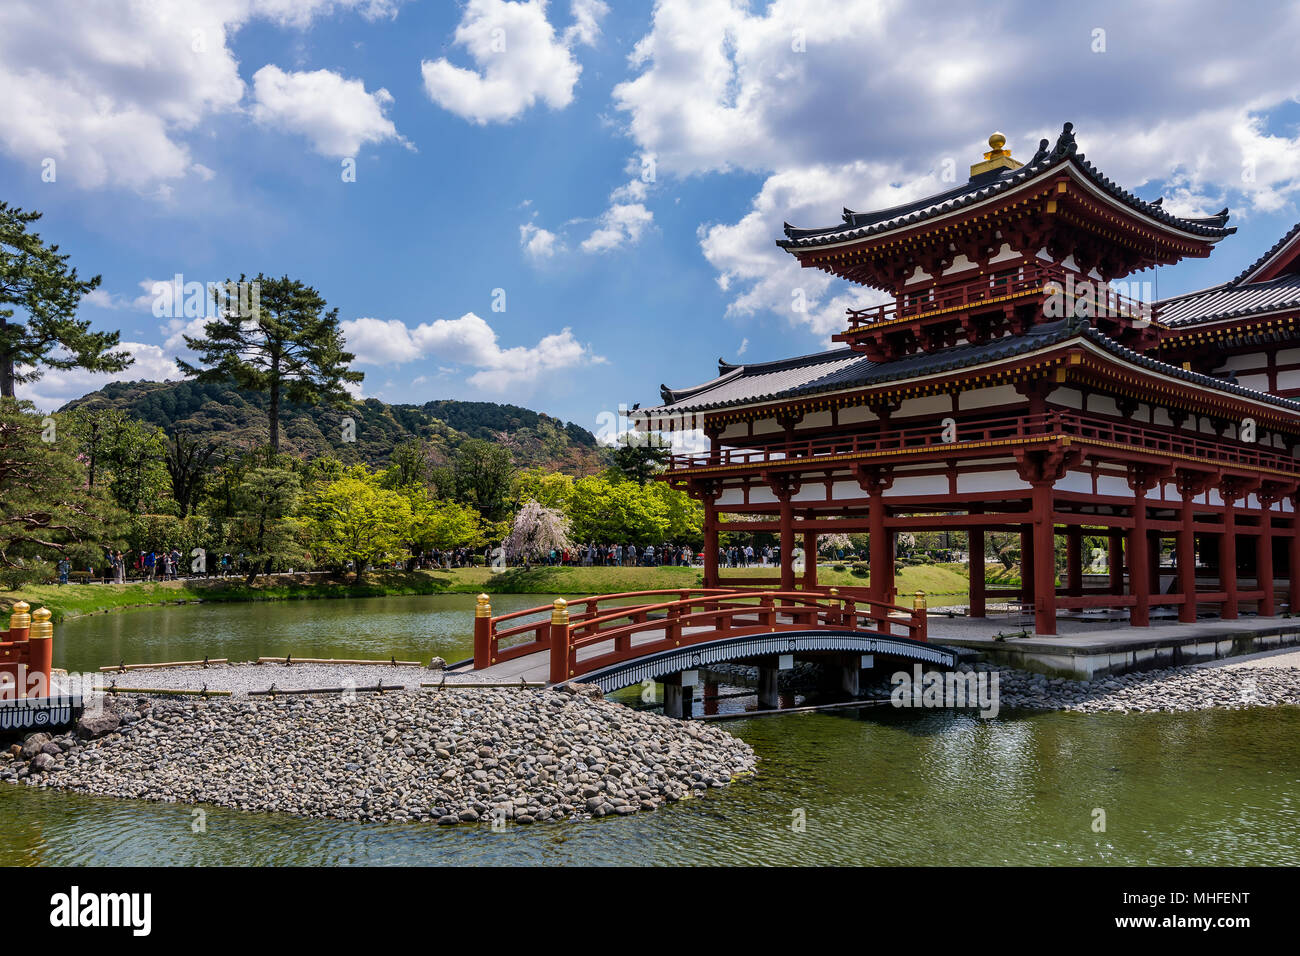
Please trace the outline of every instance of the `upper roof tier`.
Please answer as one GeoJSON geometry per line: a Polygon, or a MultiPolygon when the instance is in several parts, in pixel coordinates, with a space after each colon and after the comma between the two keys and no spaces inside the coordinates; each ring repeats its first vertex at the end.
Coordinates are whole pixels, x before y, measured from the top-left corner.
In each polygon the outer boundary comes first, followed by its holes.
{"type": "Polygon", "coordinates": [[[1078,153],[1071,123],[1066,123],[1053,147],[1046,138],[1024,166],[1012,160],[1000,133],[990,137],[990,150],[965,184],[915,202],[867,213],[844,209],[841,224],[811,229],[785,225],[786,239],[776,242],[809,266],[899,294],[907,284],[924,279],[936,281],[947,271],[985,266],[1006,247],[1025,256],[1045,256],[1109,280],[1142,268],[1208,255],[1212,245],[1236,230],[1227,226],[1228,209],[1207,217],[1179,217],[1164,210],[1161,199],[1148,202],[1119,187],[1078,153]]]}

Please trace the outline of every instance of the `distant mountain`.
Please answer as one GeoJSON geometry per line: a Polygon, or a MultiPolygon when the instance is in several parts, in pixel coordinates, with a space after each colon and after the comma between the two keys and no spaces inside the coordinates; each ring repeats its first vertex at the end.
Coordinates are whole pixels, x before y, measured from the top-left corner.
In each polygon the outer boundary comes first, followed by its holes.
{"type": "MultiPolygon", "coordinates": [[[[385,465],[394,446],[415,436],[431,440],[434,461],[449,459],[461,442],[471,437],[489,440],[510,448],[518,467],[544,466],[573,474],[589,474],[609,465],[610,453],[598,445],[593,434],[584,428],[520,406],[487,402],[433,401],[420,405],[390,405],[375,399],[366,399],[346,409],[283,403],[281,414],[281,446],[284,451],[309,457],[332,455],[349,462],[385,465]],[[355,420],[355,443],[342,441],[344,417],[355,420]]],[[[111,383],[64,406],[65,410],[80,405],[109,405],[173,433],[208,436],[218,443],[248,448],[268,442],[267,396],[223,384],[141,381],[111,383]]]]}

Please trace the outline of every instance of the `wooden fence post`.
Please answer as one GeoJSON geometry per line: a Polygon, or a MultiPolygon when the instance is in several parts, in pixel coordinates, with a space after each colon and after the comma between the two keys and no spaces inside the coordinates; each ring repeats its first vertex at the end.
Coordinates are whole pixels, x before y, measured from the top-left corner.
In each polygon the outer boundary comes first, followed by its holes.
{"type": "Polygon", "coordinates": [[[484,669],[493,663],[491,654],[492,620],[492,612],[489,596],[485,593],[480,593],[477,598],[474,629],[474,669],[484,669]]]}

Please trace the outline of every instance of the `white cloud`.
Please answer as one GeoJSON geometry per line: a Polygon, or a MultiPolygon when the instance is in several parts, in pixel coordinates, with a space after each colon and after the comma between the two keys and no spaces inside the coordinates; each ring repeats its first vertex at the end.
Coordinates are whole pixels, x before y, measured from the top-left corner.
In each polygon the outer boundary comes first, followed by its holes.
{"type": "Polygon", "coordinates": [[[370,18],[391,15],[397,3],[381,0],[102,0],[91,10],[80,0],[8,0],[0,6],[0,144],[0,149],[35,168],[52,159],[57,180],[84,187],[123,186],[164,200],[170,196],[169,182],[192,176],[209,179],[213,171],[192,161],[187,136],[212,115],[239,111],[245,92],[237,60],[229,44],[236,31],[256,17],[299,28],[334,10],[357,9],[370,18]]]}
{"type": "Polygon", "coordinates": [[[135,342],[122,342],[114,351],[125,351],[134,358],[134,363],[122,372],[112,373],[89,372],[83,369],[60,370],[47,368],[36,382],[16,387],[16,398],[32,401],[42,411],[53,411],[70,401],[115,381],[155,381],[178,380],[182,377],[172,357],[160,346],[135,342]]]}
{"type": "Polygon", "coordinates": [[[565,42],[571,45],[594,45],[600,34],[600,22],[608,12],[608,5],[600,0],[572,0],[570,7],[574,23],[565,30],[565,42]]]}
{"type": "Polygon", "coordinates": [[[627,245],[634,245],[639,241],[643,232],[653,221],[653,214],[641,203],[624,203],[614,202],[599,218],[597,228],[581,244],[582,250],[589,253],[602,253],[627,245]]]}
{"type": "Polygon", "coordinates": [[[520,243],[526,254],[535,261],[539,261],[552,258],[557,253],[563,251],[563,244],[555,234],[532,223],[525,223],[520,225],[520,243]]]}
{"type": "Polygon", "coordinates": [[[394,102],[391,94],[383,87],[369,94],[361,80],[347,79],[336,73],[325,70],[286,73],[273,65],[266,65],[253,75],[253,116],[260,124],[276,127],[305,136],[319,154],[332,157],[353,157],[365,143],[394,139],[406,143],[384,111],[394,102]]]}
{"type": "Polygon", "coordinates": [[[475,70],[457,66],[445,58],[421,61],[421,71],[425,90],[430,99],[445,109],[477,124],[511,121],[540,100],[554,110],[569,106],[582,68],[573,55],[574,46],[594,43],[607,6],[597,0],[575,0],[571,7],[575,22],[559,38],[546,15],[546,1],[510,2],[503,0],[469,0],[454,35],[454,43],[464,48],[476,64],[475,70]]]}
{"type": "Polygon", "coordinates": [[[411,328],[401,321],[366,317],[341,322],[347,349],[355,354],[359,364],[386,365],[433,358],[477,369],[466,379],[471,386],[497,393],[534,384],[544,373],[605,361],[575,339],[569,327],[542,338],[536,345],[501,348],[496,333],[486,321],[470,311],[457,319],[440,319],[411,328]]]}

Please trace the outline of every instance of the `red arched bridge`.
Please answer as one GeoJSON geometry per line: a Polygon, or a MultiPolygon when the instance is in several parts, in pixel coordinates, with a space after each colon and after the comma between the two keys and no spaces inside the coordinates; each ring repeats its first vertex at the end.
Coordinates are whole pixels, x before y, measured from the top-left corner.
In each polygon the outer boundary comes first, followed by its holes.
{"type": "MultiPolygon", "coordinates": [[[[775,698],[776,671],[797,657],[837,657],[845,670],[843,688],[856,694],[859,673],[879,656],[948,667],[957,666],[953,650],[928,643],[924,596],[919,592],[913,609],[829,591],[777,591],[729,588],[697,588],[630,592],[588,597],[492,616],[488,595],[478,596],[473,659],[453,666],[452,670],[474,669],[480,677],[556,683],[570,680],[593,683],[606,692],[656,679],[671,687],[682,673],[721,662],[742,661],[760,665],[760,702],[775,698]]],[[[671,713],[673,694],[666,690],[671,713]]]]}

